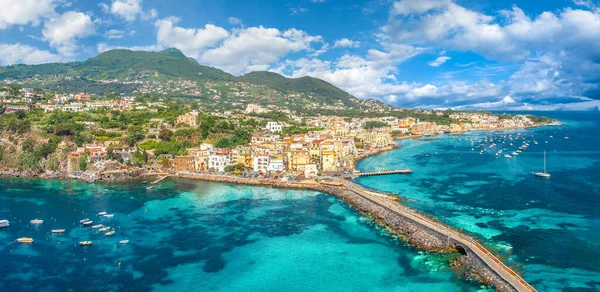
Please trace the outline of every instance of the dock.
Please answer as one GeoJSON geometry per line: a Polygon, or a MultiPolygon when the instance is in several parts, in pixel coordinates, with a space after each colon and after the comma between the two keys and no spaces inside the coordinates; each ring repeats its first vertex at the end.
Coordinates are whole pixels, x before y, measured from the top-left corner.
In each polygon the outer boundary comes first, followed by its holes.
{"type": "Polygon", "coordinates": [[[411,170],[407,168],[407,169],[394,170],[388,171],[366,172],[362,173],[355,173],[355,176],[359,177],[368,176],[375,176],[386,175],[405,174],[411,174],[412,172],[411,170]]]}
{"type": "Polygon", "coordinates": [[[170,176],[166,175],[164,176],[159,176],[157,179],[150,183],[152,185],[153,185],[157,184],[161,182],[165,179],[169,177],[170,176]]]}

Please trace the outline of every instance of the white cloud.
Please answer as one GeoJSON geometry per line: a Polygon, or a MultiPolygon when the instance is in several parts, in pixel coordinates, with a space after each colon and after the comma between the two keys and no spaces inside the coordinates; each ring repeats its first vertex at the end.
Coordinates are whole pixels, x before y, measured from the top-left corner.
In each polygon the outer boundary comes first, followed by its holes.
{"type": "Polygon", "coordinates": [[[312,51],[311,45],[316,42],[322,43],[322,37],[318,36],[312,36],[303,31],[295,29],[291,29],[283,31],[273,28],[266,28],[261,26],[236,30],[219,46],[213,49],[208,50],[201,54],[199,61],[219,68],[236,75],[246,73],[256,68],[261,68],[266,69],[271,64],[277,61],[282,57],[293,52],[308,51],[312,51]]]}
{"type": "Polygon", "coordinates": [[[311,2],[316,3],[323,3],[327,0],[310,0],[311,2]]]}
{"type": "Polygon", "coordinates": [[[358,41],[353,41],[347,38],[343,38],[338,40],[334,43],[334,48],[356,48],[360,46],[360,42],[358,41]]]}
{"type": "Polygon", "coordinates": [[[104,36],[109,39],[118,39],[122,38],[126,36],[132,36],[136,34],[136,31],[131,30],[133,31],[126,32],[122,30],[114,29],[110,29],[110,30],[104,33],[104,36]]]}
{"type": "Polygon", "coordinates": [[[293,15],[300,15],[305,13],[309,10],[308,9],[301,7],[293,7],[291,8],[290,9],[290,14],[293,15]]]}
{"type": "Polygon", "coordinates": [[[0,44],[0,65],[25,64],[37,64],[61,61],[61,57],[57,55],[50,52],[44,50],[40,50],[34,47],[28,45],[16,44],[0,44]]]}
{"type": "Polygon", "coordinates": [[[54,13],[55,7],[59,1],[51,0],[0,0],[0,30],[8,28],[14,25],[24,25],[31,24],[35,26],[39,25],[41,19],[49,16],[54,13]]]}
{"type": "Polygon", "coordinates": [[[142,14],[142,0],[114,0],[110,7],[110,12],[128,21],[134,21],[138,15],[142,14]]]}
{"type": "Polygon", "coordinates": [[[81,39],[94,33],[94,25],[89,15],[80,12],[68,11],[61,15],[53,18],[46,22],[42,31],[44,39],[49,42],[51,46],[57,49],[61,55],[68,56],[72,56],[78,48],[77,43],[77,39],[81,39]]]}
{"type": "Polygon", "coordinates": [[[242,23],[241,19],[234,17],[229,17],[228,20],[229,23],[233,25],[242,25],[242,23]]]}
{"type": "Polygon", "coordinates": [[[168,47],[176,47],[188,56],[199,59],[201,54],[204,50],[217,44],[221,41],[229,36],[229,32],[223,28],[211,24],[207,24],[202,28],[184,28],[176,26],[176,25],[179,20],[176,18],[167,18],[156,21],[155,25],[157,28],[157,40],[158,44],[168,47]]]}
{"type": "Polygon", "coordinates": [[[434,67],[438,67],[445,63],[447,61],[451,59],[451,57],[445,56],[441,56],[430,62],[429,61],[428,65],[434,67]]]}

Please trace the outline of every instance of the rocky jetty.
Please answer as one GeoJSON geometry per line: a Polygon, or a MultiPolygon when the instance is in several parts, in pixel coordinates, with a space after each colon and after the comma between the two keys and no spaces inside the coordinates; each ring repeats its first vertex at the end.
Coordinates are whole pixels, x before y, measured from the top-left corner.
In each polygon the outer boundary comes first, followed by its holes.
{"type": "MultiPolygon", "coordinates": [[[[403,212],[395,211],[368,197],[377,197],[373,192],[351,182],[345,180],[333,178],[327,183],[315,181],[293,182],[222,175],[191,173],[176,173],[177,177],[207,181],[259,186],[282,188],[311,190],[329,194],[343,200],[360,212],[374,218],[378,223],[410,244],[422,250],[430,252],[457,252],[457,245],[461,245],[457,241],[444,234],[414,220],[402,214],[409,214],[423,218],[434,225],[442,225],[442,223],[415,210],[391,200],[387,200],[391,204],[395,204],[394,208],[403,212]]],[[[469,270],[468,277],[484,284],[494,286],[499,291],[518,291],[506,281],[474,253],[470,250],[461,256],[458,261],[469,270]]],[[[444,228],[450,230],[466,240],[476,242],[474,238],[449,227],[445,226],[444,228]]]]}

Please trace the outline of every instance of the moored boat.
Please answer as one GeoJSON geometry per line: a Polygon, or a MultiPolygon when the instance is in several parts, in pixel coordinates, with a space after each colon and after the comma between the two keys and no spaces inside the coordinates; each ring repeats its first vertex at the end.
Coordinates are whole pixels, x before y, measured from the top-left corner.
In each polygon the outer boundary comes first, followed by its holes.
{"type": "Polygon", "coordinates": [[[0,228],[7,227],[9,226],[9,221],[7,220],[0,220],[0,228]]]}
{"type": "Polygon", "coordinates": [[[66,232],[65,231],[65,229],[53,229],[51,232],[54,234],[58,234],[66,232]]]}
{"type": "Polygon", "coordinates": [[[100,224],[96,224],[98,225],[94,225],[93,224],[92,229],[94,229],[100,228],[104,225],[100,224]]]}
{"type": "Polygon", "coordinates": [[[505,154],[504,157],[509,159],[513,157],[512,156],[508,154],[505,154]]]}
{"type": "Polygon", "coordinates": [[[24,243],[32,243],[33,241],[33,239],[32,238],[22,237],[24,238],[19,238],[18,237],[17,242],[24,243]]]}
{"type": "Polygon", "coordinates": [[[86,218],[79,221],[81,224],[82,224],[90,220],[89,218],[86,218]]]}
{"type": "Polygon", "coordinates": [[[104,215],[103,216],[103,217],[108,218],[113,218],[114,216],[114,214],[106,214],[104,215]]]}
{"type": "Polygon", "coordinates": [[[119,243],[121,244],[125,244],[129,243],[129,240],[120,240],[119,243]]]}
{"type": "Polygon", "coordinates": [[[98,214],[99,216],[103,216],[107,214],[107,212],[99,212],[98,214]]]}
{"type": "Polygon", "coordinates": [[[92,245],[92,241],[82,241],[78,243],[80,244],[78,245],[83,246],[90,246],[92,245]]]}
{"type": "Polygon", "coordinates": [[[30,221],[30,225],[31,224],[39,225],[37,224],[43,224],[44,221],[39,219],[34,219],[30,221]]]}
{"type": "Polygon", "coordinates": [[[105,232],[105,236],[111,236],[115,234],[115,231],[110,231],[106,233],[105,232]]]}
{"type": "Polygon", "coordinates": [[[82,225],[85,226],[89,226],[94,223],[92,222],[94,221],[85,221],[87,222],[83,222],[82,225]]]}
{"type": "Polygon", "coordinates": [[[100,228],[99,231],[100,232],[108,231],[110,228],[111,227],[102,227],[104,228],[100,228]]]}

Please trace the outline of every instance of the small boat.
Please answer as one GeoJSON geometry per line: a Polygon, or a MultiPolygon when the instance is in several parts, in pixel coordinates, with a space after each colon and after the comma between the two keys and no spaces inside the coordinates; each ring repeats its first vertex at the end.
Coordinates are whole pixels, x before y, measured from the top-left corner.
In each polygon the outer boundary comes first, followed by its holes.
{"type": "Polygon", "coordinates": [[[86,218],[79,221],[82,225],[85,221],[86,222],[90,220],[91,219],[86,218]]]}
{"type": "Polygon", "coordinates": [[[115,231],[110,231],[106,233],[105,232],[105,236],[111,236],[115,234],[115,231]]]}
{"type": "Polygon", "coordinates": [[[94,222],[92,221],[86,221],[85,223],[84,221],[82,225],[85,226],[89,226],[94,222]]]}
{"type": "Polygon", "coordinates": [[[129,243],[129,240],[120,240],[119,243],[121,244],[125,244],[129,243]]]}
{"type": "Polygon", "coordinates": [[[64,233],[65,231],[65,229],[55,229],[51,231],[53,234],[57,234],[64,233]]]}
{"type": "Polygon", "coordinates": [[[553,136],[549,136],[550,139],[553,139],[553,136]]]}
{"type": "Polygon", "coordinates": [[[513,157],[512,156],[508,154],[505,154],[504,157],[509,159],[513,157]]]}
{"type": "Polygon", "coordinates": [[[569,140],[569,137],[567,136],[564,137],[565,140],[569,140]]]}
{"type": "Polygon", "coordinates": [[[546,178],[550,178],[550,174],[546,172],[546,151],[544,151],[544,168],[543,172],[535,172],[534,175],[540,177],[546,178]]]}
{"type": "Polygon", "coordinates": [[[80,244],[78,245],[83,246],[90,246],[92,245],[92,241],[82,241],[78,243],[80,244]]]}
{"type": "Polygon", "coordinates": [[[35,225],[39,224],[43,224],[44,221],[43,220],[35,219],[33,220],[32,221],[31,219],[30,224],[37,224],[35,225]]]}
{"type": "Polygon", "coordinates": [[[9,221],[7,220],[0,220],[0,228],[7,227],[9,226],[9,221]]]}
{"type": "Polygon", "coordinates": [[[33,241],[33,239],[32,238],[22,237],[24,238],[19,238],[18,237],[17,242],[24,243],[32,243],[33,241]]]}
{"type": "Polygon", "coordinates": [[[107,212],[100,212],[99,211],[98,216],[103,216],[107,214],[107,212]]]}
{"type": "Polygon", "coordinates": [[[104,228],[100,228],[99,231],[100,232],[108,231],[110,228],[111,227],[102,227],[104,228]]]}
{"type": "Polygon", "coordinates": [[[106,214],[104,215],[103,216],[103,217],[108,218],[113,218],[114,216],[114,214],[106,214]]]}
{"type": "Polygon", "coordinates": [[[94,229],[100,228],[104,225],[100,224],[96,224],[98,225],[94,225],[93,224],[92,229],[94,229]]]}

